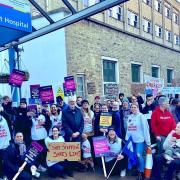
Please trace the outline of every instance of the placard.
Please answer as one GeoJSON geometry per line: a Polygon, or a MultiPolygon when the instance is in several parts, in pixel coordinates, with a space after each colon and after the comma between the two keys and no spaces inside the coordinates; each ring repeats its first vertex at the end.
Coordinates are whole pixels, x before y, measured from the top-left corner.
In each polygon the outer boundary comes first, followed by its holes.
{"type": "Polygon", "coordinates": [[[56,97],[61,96],[64,101],[64,94],[63,90],[59,87],[56,94],[56,97]]]}
{"type": "Polygon", "coordinates": [[[95,94],[96,93],[96,89],[95,82],[89,82],[91,83],[87,83],[87,90],[88,94],[95,94]]]}
{"type": "Polygon", "coordinates": [[[107,140],[105,136],[101,136],[97,137],[93,137],[93,142],[95,157],[99,157],[104,156],[107,154],[108,154],[109,150],[109,148],[107,140]]]}
{"type": "Polygon", "coordinates": [[[39,90],[40,98],[42,102],[42,104],[53,104],[54,102],[54,98],[52,86],[42,86],[44,87],[40,87],[39,90]]]}
{"type": "Polygon", "coordinates": [[[81,159],[81,153],[80,142],[64,142],[60,143],[56,142],[58,143],[48,143],[48,151],[47,156],[48,160],[53,161],[62,161],[66,160],[71,161],[80,161],[81,159]]]}
{"type": "Polygon", "coordinates": [[[105,84],[104,86],[104,90],[105,92],[104,91],[105,96],[107,99],[118,98],[119,94],[119,88],[117,84],[107,83],[109,84],[105,84]]]}
{"type": "Polygon", "coordinates": [[[39,92],[40,84],[35,84],[37,85],[30,85],[30,90],[31,98],[38,99],[39,97],[39,92]]]}
{"type": "Polygon", "coordinates": [[[43,147],[41,145],[34,141],[35,142],[32,142],[30,146],[26,152],[25,157],[25,161],[29,164],[33,164],[34,162],[37,158],[39,154],[43,151],[43,147]]]}
{"type": "Polygon", "coordinates": [[[20,88],[22,84],[23,80],[24,82],[25,77],[25,73],[26,72],[22,71],[16,69],[13,69],[11,75],[10,73],[9,84],[13,86],[18,87],[20,88]]]}
{"type": "Polygon", "coordinates": [[[100,121],[99,125],[102,127],[108,127],[112,125],[112,114],[108,113],[103,113],[103,115],[102,113],[100,117],[100,121]]]}
{"type": "Polygon", "coordinates": [[[144,94],[145,88],[146,88],[146,84],[131,84],[131,93],[137,95],[139,93],[144,94]]]}
{"type": "Polygon", "coordinates": [[[64,85],[67,92],[75,92],[76,90],[76,84],[74,80],[74,76],[67,76],[69,77],[64,77],[64,81],[65,81],[64,85]]]}
{"type": "Polygon", "coordinates": [[[162,94],[180,94],[180,87],[164,87],[162,91],[162,94]]]}

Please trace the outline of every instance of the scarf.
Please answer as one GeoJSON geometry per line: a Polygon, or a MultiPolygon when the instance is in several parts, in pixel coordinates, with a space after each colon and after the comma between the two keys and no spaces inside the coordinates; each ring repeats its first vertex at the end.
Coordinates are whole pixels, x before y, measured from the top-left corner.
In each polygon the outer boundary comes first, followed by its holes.
{"type": "Polygon", "coordinates": [[[17,144],[19,148],[20,156],[23,156],[25,154],[26,150],[26,144],[25,146],[24,142],[19,142],[15,140],[15,142],[14,140],[15,144],[17,144]]]}

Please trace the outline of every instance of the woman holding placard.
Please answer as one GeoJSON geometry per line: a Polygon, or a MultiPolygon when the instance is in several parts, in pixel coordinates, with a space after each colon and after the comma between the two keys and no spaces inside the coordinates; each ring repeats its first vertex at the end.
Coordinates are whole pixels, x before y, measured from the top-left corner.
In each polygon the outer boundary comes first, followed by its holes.
{"type": "Polygon", "coordinates": [[[108,130],[108,134],[107,137],[108,143],[110,150],[110,151],[109,155],[105,157],[106,166],[107,170],[107,175],[110,172],[117,159],[118,159],[117,163],[113,170],[111,174],[120,174],[121,177],[124,177],[126,174],[126,167],[127,163],[125,157],[121,154],[122,150],[122,140],[117,136],[114,128],[112,127],[111,126],[108,130]]]}
{"type": "MultiPolygon", "coordinates": [[[[54,161],[48,160],[48,158],[46,158],[48,169],[49,176],[53,178],[60,177],[65,179],[66,178],[65,174],[70,175],[68,176],[73,176],[71,171],[68,171],[67,164],[67,162],[63,161],[64,162],[54,161]]],[[[60,135],[60,130],[58,126],[54,126],[52,129],[52,136],[47,137],[45,140],[46,147],[48,148],[48,144],[50,143],[65,142],[63,137],[61,136],[60,135]]]]}

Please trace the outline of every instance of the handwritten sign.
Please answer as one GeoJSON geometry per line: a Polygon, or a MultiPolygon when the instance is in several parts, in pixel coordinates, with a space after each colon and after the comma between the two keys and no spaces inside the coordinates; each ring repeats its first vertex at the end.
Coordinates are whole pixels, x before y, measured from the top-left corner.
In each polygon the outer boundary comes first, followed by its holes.
{"type": "Polygon", "coordinates": [[[53,104],[54,102],[54,98],[52,86],[42,86],[44,87],[40,87],[39,90],[40,98],[42,102],[42,104],[53,104]]]}
{"type": "Polygon", "coordinates": [[[76,91],[76,85],[74,80],[74,76],[67,76],[69,77],[64,77],[64,81],[65,81],[64,85],[67,92],[72,92],[76,91]]]}
{"type": "Polygon", "coordinates": [[[96,87],[94,82],[89,82],[91,83],[87,83],[87,88],[88,94],[95,94],[96,92],[96,87]]]}
{"type": "Polygon", "coordinates": [[[35,98],[36,99],[37,98],[38,100],[39,96],[39,92],[40,84],[35,84],[37,85],[30,85],[30,90],[31,98],[35,98]]]}
{"type": "Polygon", "coordinates": [[[100,124],[98,124],[102,127],[108,127],[112,125],[112,115],[108,113],[103,113],[102,115],[101,113],[100,120],[100,124]]]}
{"type": "Polygon", "coordinates": [[[131,93],[137,95],[139,93],[143,94],[146,87],[146,84],[131,84],[131,93]]]}
{"type": "Polygon", "coordinates": [[[101,136],[97,137],[93,137],[93,142],[95,157],[99,157],[104,156],[109,152],[109,148],[107,140],[105,136],[101,136]]]}
{"type": "Polygon", "coordinates": [[[23,80],[24,82],[25,76],[25,72],[24,71],[16,70],[18,69],[13,69],[9,79],[9,84],[16,87],[21,87],[23,80]]]}
{"type": "Polygon", "coordinates": [[[25,161],[29,164],[33,164],[34,162],[42,151],[43,151],[43,147],[39,144],[36,142],[32,142],[25,155],[25,161]]]}
{"type": "Polygon", "coordinates": [[[62,161],[66,160],[73,161],[80,161],[81,159],[81,154],[80,143],[78,142],[63,142],[61,143],[49,143],[48,146],[48,151],[47,156],[48,160],[53,161],[62,161]]]}
{"type": "Polygon", "coordinates": [[[117,98],[119,94],[119,88],[117,84],[113,84],[110,83],[106,84],[105,84],[104,88],[105,92],[106,93],[104,93],[107,99],[117,98]]]}

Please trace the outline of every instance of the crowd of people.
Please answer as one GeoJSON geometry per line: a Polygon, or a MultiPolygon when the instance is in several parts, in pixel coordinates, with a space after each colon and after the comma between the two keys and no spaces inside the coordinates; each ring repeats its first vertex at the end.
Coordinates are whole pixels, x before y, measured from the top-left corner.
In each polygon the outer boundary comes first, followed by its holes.
{"type": "Polygon", "coordinates": [[[126,176],[128,169],[128,173],[137,175],[137,180],[144,180],[145,158],[145,152],[146,148],[153,148],[153,166],[151,176],[151,180],[172,180],[174,176],[178,179],[180,168],[180,99],[176,98],[168,98],[160,93],[155,98],[150,94],[146,95],[146,101],[144,101],[140,94],[129,97],[125,97],[123,93],[119,93],[119,98],[111,99],[102,102],[100,96],[95,96],[93,105],[89,105],[89,101],[79,96],[77,98],[69,96],[67,105],[61,96],[56,97],[56,104],[46,105],[37,104],[34,109],[28,107],[27,103],[25,98],[21,98],[19,107],[12,107],[11,97],[3,96],[0,111],[0,178],[6,178],[11,180],[17,172],[21,172],[17,180],[28,180],[33,178],[31,177],[40,178],[40,172],[47,171],[49,176],[53,178],[59,177],[64,178],[68,176],[73,176],[73,170],[84,171],[93,170],[95,166],[102,167],[101,162],[95,157],[93,143],[93,137],[104,136],[107,138],[108,145],[111,153],[105,157],[105,162],[107,173],[109,173],[115,162],[118,161],[111,174],[118,174],[122,177],[126,176]],[[48,142],[81,142],[82,160],[78,162],[60,161],[51,161],[47,159],[48,142]],[[24,155],[27,149],[30,145],[32,141],[35,141],[43,147],[43,151],[38,157],[34,164],[22,167],[24,160],[24,155]],[[122,153],[122,149],[129,137],[132,137],[137,157],[138,162],[129,172],[128,160],[128,156],[122,153]],[[108,127],[104,127],[100,126],[100,117],[104,114],[112,115],[112,124],[108,127]]]}

